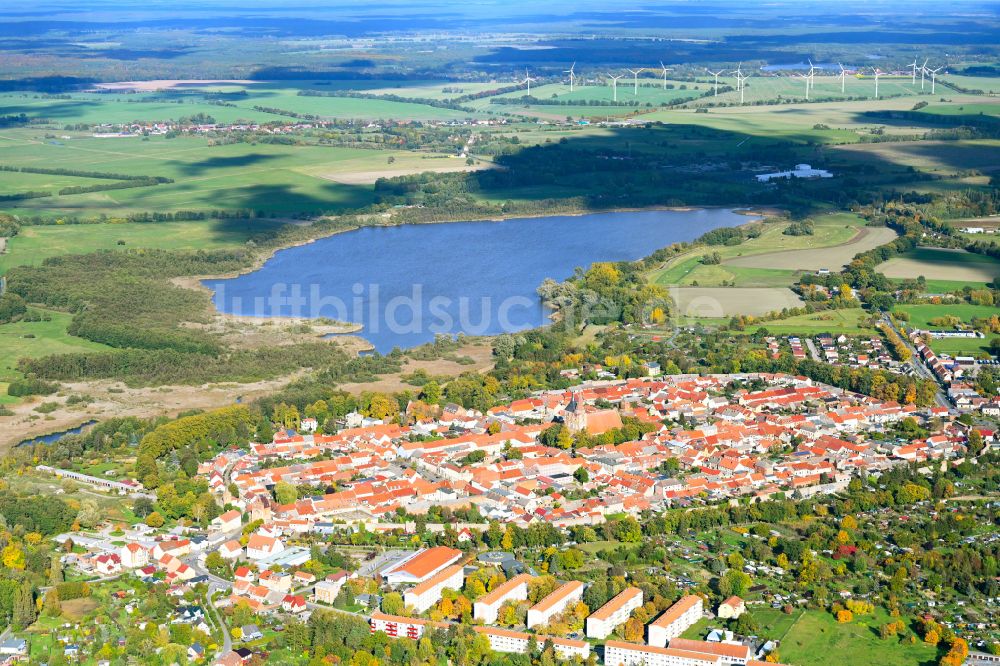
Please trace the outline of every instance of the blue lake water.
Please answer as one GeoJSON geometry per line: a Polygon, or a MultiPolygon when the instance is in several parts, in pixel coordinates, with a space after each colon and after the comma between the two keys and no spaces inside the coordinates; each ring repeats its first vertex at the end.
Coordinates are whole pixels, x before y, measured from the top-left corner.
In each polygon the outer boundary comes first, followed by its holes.
{"type": "Polygon", "coordinates": [[[58,441],[65,436],[79,434],[88,427],[97,422],[92,420],[80,425],[78,427],[62,431],[55,432],[25,440],[19,443],[18,446],[32,446],[36,444],[52,444],[58,441]]]}
{"type": "Polygon", "coordinates": [[[410,348],[433,340],[436,334],[495,335],[544,325],[549,314],[535,291],[546,277],[561,280],[571,276],[576,266],[585,267],[596,261],[634,261],[672,243],[692,240],[714,228],[740,225],[752,219],[725,208],[685,211],[644,211],[513,219],[496,222],[466,222],[362,228],[278,252],[258,270],[235,278],[203,281],[214,292],[213,303],[222,312],[241,315],[264,316],[324,317],[363,324],[361,335],[383,354],[396,346],[410,348]]]}

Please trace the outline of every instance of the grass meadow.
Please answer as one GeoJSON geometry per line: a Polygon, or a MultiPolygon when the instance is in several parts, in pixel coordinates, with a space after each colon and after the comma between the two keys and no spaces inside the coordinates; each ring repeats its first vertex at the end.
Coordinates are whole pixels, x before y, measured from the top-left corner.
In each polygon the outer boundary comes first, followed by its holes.
{"type": "Polygon", "coordinates": [[[111,349],[104,345],[70,335],[66,331],[72,315],[54,311],[45,311],[51,320],[36,322],[16,322],[0,326],[0,382],[9,382],[22,376],[16,370],[17,360],[21,358],[36,358],[53,354],[73,353],[87,351],[103,351],[111,349]]]}
{"type": "Polygon", "coordinates": [[[1000,276],[1000,262],[988,256],[970,253],[965,251],[923,247],[919,247],[907,253],[893,258],[879,266],[880,271],[889,278],[914,279],[922,276],[928,280],[962,284],[966,283],[981,284],[1000,276]]]}

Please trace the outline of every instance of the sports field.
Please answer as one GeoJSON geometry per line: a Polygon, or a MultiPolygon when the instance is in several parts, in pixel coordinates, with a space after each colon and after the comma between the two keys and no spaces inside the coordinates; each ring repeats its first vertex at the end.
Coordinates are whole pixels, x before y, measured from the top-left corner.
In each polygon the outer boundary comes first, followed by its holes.
{"type": "Polygon", "coordinates": [[[929,280],[945,280],[953,282],[966,282],[981,283],[988,282],[1000,276],[1000,262],[984,255],[975,254],[960,250],[921,247],[898,257],[893,258],[877,267],[883,274],[891,278],[906,278],[913,279],[922,276],[929,280]]]}
{"type": "MultiPolygon", "coordinates": [[[[970,324],[973,318],[987,319],[997,314],[997,308],[993,306],[979,306],[965,303],[940,305],[931,304],[901,305],[895,309],[909,314],[909,326],[925,330],[942,327],[930,323],[932,319],[944,316],[953,316],[959,318],[963,324],[970,324]]],[[[939,354],[960,355],[973,355],[986,354],[993,335],[987,334],[984,338],[936,339],[931,341],[931,348],[939,354]]]]}

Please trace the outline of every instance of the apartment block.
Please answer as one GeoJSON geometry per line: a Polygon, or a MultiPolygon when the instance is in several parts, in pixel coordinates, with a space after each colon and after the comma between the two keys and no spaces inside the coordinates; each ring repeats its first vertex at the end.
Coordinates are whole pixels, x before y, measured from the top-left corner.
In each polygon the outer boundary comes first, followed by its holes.
{"type": "Polygon", "coordinates": [[[641,606],[643,602],[643,594],[639,588],[629,587],[624,590],[587,618],[586,625],[586,635],[591,638],[603,639],[610,635],[616,627],[626,622],[632,611],[641,606]]]}

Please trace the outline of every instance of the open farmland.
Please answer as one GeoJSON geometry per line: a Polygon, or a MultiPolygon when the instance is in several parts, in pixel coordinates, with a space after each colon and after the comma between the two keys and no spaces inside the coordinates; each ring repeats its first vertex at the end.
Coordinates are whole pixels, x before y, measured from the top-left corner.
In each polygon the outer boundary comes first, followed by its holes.
{"type": "Polygon", "coordinates": [[[1000,94],[1000,77],[985,77],[951,74],[946,74],[938,78],[939,84],[943,83],[947,86],[955,86],[962,89],[969,90],[978,90],[987,94],[991,94],[995,95],[1000,94]]]}
{"type": "MultiPolygon", "coordinates": [[[[54,97],[25,92],[0,94],[0,115],[26,113],[30,118],[49,121],[57,127],[69,123],[125,123],[139,121],[168,121],[203,114],[223,123],[243,121],[272,122],[292,119],[295,114],[314,116],[324,119],[348,119],[371,120],[391,118],[418,120],[449,120],[469,117],[475,113],[413,102],[336,96],[347,88],[303,84],[297,87],[287,83],[252,82],[243,84],[173,87],[165,90],[127,93],[115,92],[79,92],[54,97]],[[310,90],[318,95],[298,94],[310,90]]],[[[389,94],[429,99],[444,99],[443,83],[425,87],[395,88],[385,82],[351,85],[351,90],[384,95],[389,94]]]]}
{"type": "Polygon", "coordinates": [[[734,288],[712,287],[673,287],[669,292],[677,305],[679,316],[691,318],[711,318],[726,317],[740,314],[757,316],[785,308],[802,306],[802,300],[788,288],[734,288]]]}
{"type": "MultiPolygon", "coordinates": [[[[49,141],[29,130],[0,131],[0,164],[42,168],[56,163],[62,168],[168,177],[176,182],[155,186],[77,194],[20,201],[14,211],[25,214],[73,215],[120,214],[140,210],[200,210],[224,208],[249,208],[281,214],[303,211],[326,211],[364,206],[372,202],[372,189],[334,182],[335,173],[371,172],[386,168],[390,159],[410,157],[405,151],[386,151],[333,147],[238,143],[211,145],[206,139],[196,136],[140,138],[136,137],[106,139],[86,137],[49,141]]],[[[23,174],[0,173],[0,184],[10,175],[21,178],[23,174]]],[[[423,162],[411,161],[412,169],[423,162]]]]}
{"type": "MultiPolygon", "coordinates": [[[[743,97],[744,103],[748,104],[794,100],[806,101],[805,80],[799,76],[753,75],[747,81],[743,97]]],[[[874,99],[874,79],[869,73],[864,76],[849,74],[844,81],[844,91],[841,93],[841,81],[839,75],[820,73],[815,76],[815,84],[809,94],[809,100],[835,100],[863,98],[874,99]]],[[[930,82],[926,81],[925,90],[921,92],[919,76],[915,86],[911,85],[911,77],[894,77],[882,76],[879,80],[879,98],[910,97],[921,95],[930,95],[930,82]]],[[[736,77],[719,77],[720,85],[730,86],[733,90],[690,103],[694,105],[717,103],[740,104],[740,92],[736,90],[736,77]]],[[[745,70],[745,74],[756,74],[745,70]]]]}
{"type": "Polygon", "coordinates": [[[894,164],[917,168],[926,171],[952,173],[959,170],[976,169],[993,172],[1000,168],[997,156],[1000,152],[1000,141],[988,139],[969,141],[930,141],[863,144],[837,146],[835,150],[848,154],[858,160],[884,163],[889,162],[894,164]]]}
{"type": "Polygon", "coordinates": [[[209,250],[242,245],[255,234],[275,228],[280,222],[257,219],[253,220],[210,220],[145,223],[100,223],[81,225],[50,225],[25,227],[14,237],[8,240],[7,252],[0,256],[0,276],[15,265],[39,265],[49,257],[71,254],[80,254],[103,250],[150,248],[174,250],[209,250]]]}
{"type": "Polygon", "coordinates": [[[909,253],[893,258],[879,266],[880,272],[891,278],[915,279],[921,276],[929,280],[942,280],[979,283],[988,282],[1000,276],[1000,262],[983,255],[974,254],[961,250],[953,250],[937,248],[917,248],[909,253]]]}
{"type": "Polygon", "coordinates": [[[702,247],[675,257],[649,275],[650,281],[662,285],[703,286],[722,286],[725,282],[740,287],[778,287],[791,285],[802,270],[814,270],[824,264],[810,263],[806,259],[782,263],[785,256],[798,257],[801,253],[809,260],[817,253],[823,257],[846,255],[848,260],[857,253],[860,242],[882,244],[894,238],[894,233],[887,228],[869,228],[861,226],[861,220],[851,213],[818,215],[813,219],[814,235],[787,235],[783,233],[788,226],[787,222],[764,225],[759,237],[749,239],[738,245],[702,247]],[[721,264],[707,264],[702,260],[706,254],[718,252],[721,264]]]}
{"type": "Polygon", "coordinates": [[[818,268],[838,269],[849,263],[855,255],[875,248],[890,242],[896,238],[896,232],[888,227],[862,227],[849,241],[830,247],[790,250],[733,258],[724,262],[728,266],[754,268],[765,268],[795,270],[814,270],[818,268]]]}

